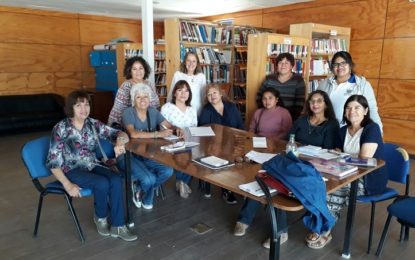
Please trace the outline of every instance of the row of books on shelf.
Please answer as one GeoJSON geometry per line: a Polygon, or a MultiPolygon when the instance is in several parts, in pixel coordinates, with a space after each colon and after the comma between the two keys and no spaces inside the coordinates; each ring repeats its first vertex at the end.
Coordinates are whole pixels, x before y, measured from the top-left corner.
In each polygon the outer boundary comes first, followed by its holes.
{"type": "Polygon", "coordinates": [[[166,86],[161,86],[157,88],[157,94],[160,96],[166,96],[167,94],[167,90],[166,86]]]}
{"type": "Polygon", "coordinates": [[[281,44],[268,44],[268,51],[267,49],[268,56],[277,56],[281,53],[290,53],[296,58],[305,58],[307,55],[307,46],[301,45],[281,44]]]}
{"type": "Polygon", "coordinates": [[[313,91],[317,90],[319,85],[322,80],[318,80],[317,79],[313,80],[310,80],[308,84],[308,93],[312,92],[313,91]]]}
{"type": "Polygon", "coordinates": [[[247,52],[246,50],[242,51],[239,51],[236,49],[235,48],[234,57],[235,64],[247,63],[247,52]]]}
{"type": "Polygon", "coordinates": [[[310,75],[313,76],[322,76],[326,75],[330,73],[330,68],[329,61],[325,59],[321,58],[317,59],[311,59],[310,64],[310,75]]]}
{"type": "Polygon", "coordinates": [[[154,71],[159,73],[166,72],[166,62],[163,60],[155,60],[155,62],[154,71]]]}
{"type": "Polygon", "coordinates": [[[132,57],[139,56],[143,56],[143,50],[141,49],[125,49],[124,54],[125,59],[128,59],[132,57]]]}
{"type": "Polygon", "coordinates": [[[222,27],[214,25],[200,24],[194,22],[188,21],[181,21],[180,24],[181,40],[183,41],[196,42],[218,44],[231,44],[232,40],[232,27],[222,27]]]}
{"type": "Polygon", "coordinates": [[[165,59],[166,55],[166,52],[164,51],[159,50],[155,50],[154,53],[154,57],[158,59],[165,59]]]}
{"type": "Polygon", "coordinates": [[[232,90],[233,92],[233,96],[234,100],[238,101],[239,100],[245,100],[246,98],[246,88],[244,87],[237,86],[233,86],[232,90]]]}
{"type": "Polygon", "coordinates": [[[181,45],[181,54],[183,54],[182,61],[184,58],[185,53],[191,51],[197,54],[199,60],[201,64],[229,64],[231,63],[231,59],[232,51],[230,50],[221,50],[210,47],[188,47],[186,48],[181,45]]]}
{"type": "Polygon", "coordinates": [[[156,74],[155,76],[155,80],[156,86],[165,85],[166,85],[166,74],[162,73],[164,74],[156,74]]]}
{"type": "Polygon", "coordinates": [[[246,69],[242,69],[238,66],[235,66],[234,69],[234,81],[237,82],[246,82],[246,75],[247,71],[246,69]]]}
{"type": "Polygon", "coordinates": [[[221,66],[203,66],[202,69],[204,74],[206,78],[207,84],[212,83],[229,83],[230,79],[230,75],[229,66],[219,65],[221,66]]]}
{"type": "MultiPolygon", "coordinates": [[[[295,62],[294,66],[292,69],[292,70],[294,73],[302,75],[304,78],[305,67],[305,63],[304,61],[300,59],[296,59],[295,62]]],[[[270,59],[269,60],[266,65],[266,75],[273,74],[277,72],[277,65],[275,57],[270,59]]]]}
{"type": "Polygon", "coordinates": [[[346,39],[338,38],[335,38],[331,39],[312,39],[311,53],[316,54],[333,54],[339,51],[347,51],[347,46],[346,39]]]}
{"type": "MultiPolygon", "coordinates": [[[[237,27],[234,27],[233,42],[234,45],[248,45],[248,35],[250,34],[254,34],[259,33],[264,31],[262,29],[261,31],[256,28],[237,27]]],[[[270,30],[264,30],[270,32],[272,31],[270,30]]]]}

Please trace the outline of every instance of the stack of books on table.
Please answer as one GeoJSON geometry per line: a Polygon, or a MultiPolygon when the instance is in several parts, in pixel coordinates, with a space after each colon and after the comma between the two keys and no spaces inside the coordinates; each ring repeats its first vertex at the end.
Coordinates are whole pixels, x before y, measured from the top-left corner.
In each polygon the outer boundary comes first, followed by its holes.
{"type": "Polygon", "coordinates": [[[345,178],[358,172],[358,167],[353,165],[350,165],[336,161],[337,160],[326,160],[318,158],[314,158],[308,161],[319,171],[319,172],[329,174],[338,178],[341,179],[345,178]]]}

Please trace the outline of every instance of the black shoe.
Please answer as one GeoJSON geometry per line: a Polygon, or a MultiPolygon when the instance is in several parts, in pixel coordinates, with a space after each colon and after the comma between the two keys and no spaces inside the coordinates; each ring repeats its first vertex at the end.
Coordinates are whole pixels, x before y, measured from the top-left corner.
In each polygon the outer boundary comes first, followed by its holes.
{"type": "Polygon", "coordinates": [[[237,201],[234,195],[231,191],[224,191],[222,194],[223,199],[224,199],[227,204],[237,204],[237,201]]]}

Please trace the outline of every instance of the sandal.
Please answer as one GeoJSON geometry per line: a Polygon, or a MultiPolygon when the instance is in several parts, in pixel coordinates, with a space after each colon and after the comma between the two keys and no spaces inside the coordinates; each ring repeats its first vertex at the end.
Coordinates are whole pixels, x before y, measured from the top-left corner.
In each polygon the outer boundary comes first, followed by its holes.
{"type": "Polygon", "coordinates": [[[319,240],[320,239],[320,235],[318,233],[310,232],[305,238],[305,240],[307,244],[315,242],[319,240]]]}
{"type": "Polygon", "coordinates": [[[308,246],[309,247],[313,249],[320,249],[324,247],[332,240],[332,236],[330,231],[327,232],[322,234],[320,234],[318,239],[313,242],[311,242],[307,244],[308,246]]]}

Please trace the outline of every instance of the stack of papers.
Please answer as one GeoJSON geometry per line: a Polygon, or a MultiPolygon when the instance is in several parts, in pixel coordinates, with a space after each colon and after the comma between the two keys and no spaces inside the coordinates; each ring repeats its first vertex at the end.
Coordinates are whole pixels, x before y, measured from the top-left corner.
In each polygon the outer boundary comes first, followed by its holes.
{"type": "Polygon", "coordinates": [[[306,145],[308,146],[303,146],[298,148],[298,152],[303,155],[309,156],[322,159],[329,160],[337,158],[342,157],[342,155],[348,155],[346,154],[330,150],[324,149],[321,148],[321,147],[310,145],[306,145]]]}
{"type": "Polygon", "coordinates": [[[267,148],[267,146],[266,137],[253,137],[253,147],[256,148],[267,148]]]}
{"type": "Polygon", "coordinates": [[[200,144],[196,142],[188,142],[180,141],[182,142],[178,142],[171,144],[159,147],[163,151],[169,152],[172,152],[185,149],[194,147],[200,144]]]}
{"type": "MultiPolygon", "coordinates": [[[[248,183],[239,185],[239,187],[240,189],[253,195],[258,197],[263,196],[265,195],[263,191],[259,185],[257,181],[255,181],[248,183]]],[[[268,187],[269,190],[271,194],[276,192],[277,190],[273,188],[268,187]]]]}
{"type": "Polygon", "coordinates": [[[277,154],[268,153],[264,153],[258,152],[251,150],[253,151],[248,152],[245,156],[249,158],[252,161],[256,162],[260,164],[262,164],[277,155],[277,154]]]}

